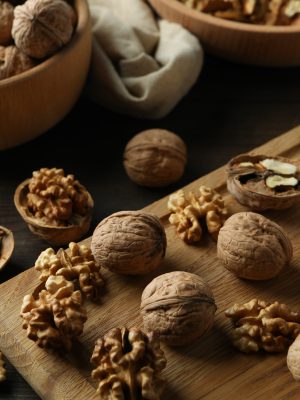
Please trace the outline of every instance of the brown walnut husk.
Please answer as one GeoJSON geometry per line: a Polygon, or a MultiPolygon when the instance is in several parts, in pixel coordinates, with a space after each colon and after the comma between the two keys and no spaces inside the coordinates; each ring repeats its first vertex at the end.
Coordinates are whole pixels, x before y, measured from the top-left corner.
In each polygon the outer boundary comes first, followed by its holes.
{"type": "Polygon", "coordinates": [[[25,54],[19,49],[16,46],[12,45],[6,47],[0,46],[0,80],[6,79],[10,77],[14,76],[33,68],[35,64],[32,59],[25,54]]]}
{"type": "Polygon", "coordinates": [[[179,180],[184,172],[187,159],[187,154],[186,145],[180,137],[170,131],[159,129],[152,129],[140,133],[133,137],[127,144],[124,152],[123,161],[125,169],[129,177],[136,183],[142,186],[153,187],[159,187],[166,186],[179,180]]]}
{"type": "Polygon", "coordinates": [[[292,245],[287,235],[279,225],[263,216],[259,214],[251,212],[241,212],[233,215],[226,221],[219,233],[217,248],[218,257],[226,268],[237,275],[238,277],[253,280],[263,280],[270,279],[278,275],[283,268],[291,261],[293,254],[292,245]]]}
{"type": "Polygon", "coordinates": [[[12,33],[16,46],[29,56],[34,58],[41,59],[53,54],[70,41],[73,33],[75,21],[75,13],[71,6],[66,1],[60,0],[27,0],[24,4],[15,8],[14,15],[14,20],[12,29],[12,33]]]}
{"type": "Polygon", "coordinates": [[[95,230],[92,237],[91,248],[96,261],[102,266],[114,272],[131,275],[141,274],[145,274],[152,271],[158,267],[164,258],[166,249],[166,237],[164,228],[159,219],[155,215],[140,211],[122,211],[113,214],[101,221],[95,230]]]}
{"type": "Polygon", "coordinates": [[[9,44],[12,40],[12,35],[11,33],[14,15],[14,7],[9,2],[0,0],[0,46],[5,46],[9,44]]]}
{"type": "Polygon", "coordinates": [[[148,335],[135,328],[114,328],[107,333],[103,338],[97,340],[91,359],[91,361],[95,368],[92,372],[92,377],[100,382],[97,390],[102,400],[160,400],[164,387],[164,383],[161,377],[161,371],[166,367],[166,360],[157,340],[152,333],[148,335]]]}
{"type": "Polygon", "coordinates": [[[147,285],[143,292],[141,300],[141,312],[143,319],[144,327],[147,332],[154,331],[160,338],[163,341],[170,345],[185,345],[199,338],[212,327],[214,320],[214,316],[216,307],[212,291],[208,285],[202,278],[197,275],[182,271],[175,271],[158,276],[147,285]]]}
{"type": "Polygon", "coordinates": [[[242,204],[248,206],[253,210],[262,211],[268,209],[285,209],[299,203],[300,197],[300,161],[292,160],[281,157],[271,157],[263,155],[251,156],[253,155],[244,154],[231,159],[227,166],[227,187],[229,192],[242,204]],[[296,166],[297,170],[294,177],[298,179],[298,185],[294,187],[287,186],[283,186],[273,189],[269,188],[266,184],[266,178],[275,174],[262,166],[261,162],[269,158],[296,166]],[[254,165],[240,166],[244,163],[251,163],[254,165]]]}

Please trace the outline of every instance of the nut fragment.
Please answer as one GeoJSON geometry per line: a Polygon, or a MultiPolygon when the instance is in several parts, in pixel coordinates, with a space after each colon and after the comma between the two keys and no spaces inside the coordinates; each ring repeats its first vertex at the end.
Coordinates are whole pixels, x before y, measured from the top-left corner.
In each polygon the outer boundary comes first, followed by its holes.
{"type": "Polygon", "coordinates": [[[284,304],[274,303],[268,303],[255,299],[243,304],[235,304],[225,311],[225,315],[230,318],[233,324],[233,330],[231,335],[234,346],[244,353],[256,352],[262,350],[269,352],[282,352],[286,350],[300,332],[300,312],[292,311],[284,304]]]}
{"type": "Polygon", "coordinates": [[[199,195],[197,198],[191,191],[186,197],[182,189],[170,195],[168,202],[168,209],[172,212],[169,218],[170,224],[175,225],[179,237],[187,243],[190,244],[198,242],[202,236],[202,229],[200,223],[200,218],[205,218],[207,229],[214,239],[216,240],[220,229],[228,215],[222,196],[214,190],[204,186],[200,186],[199,191],[199,195]]]}
{"type": "Polygon", "coordinates": [[[291,186],[293,187],[297,185],[298,184],[298,180],[296,178],[292,177],[286,178],[288,177],[283,177],[279,175],[273,175],[266,178],[266,184],[268,187],[273,189],[274,188],[282,186],[291,186]]]}
{"type": "Polygon", "coordinates": [[[288,237],[282,228],[278,225],[270,220],[259,214],[248,212],[241,212],[233,215],[228,219],[220,230],[217,245],[218,257],[226,268],[238,276],[242,278],[254,280],[263,280],[270,279],[278,275],[283,268],[289,263],[292,258],[293,252],[292,246],[288,237]]]}
{"type": "Polygon", "coordinates": [[[277,160],[275,159],[265,159],[261,161],[260,160],[260,164],[263,165],[266,169],[282,175],[292,175],[296,173],[297,169],[295,165],[277,160]]]}
{"type": "Polygon", "coordinates": [[[4,361],[2,352],[0,350],[0,382],[2,382],[6,380],[6,374],[5,363],[4,361]]]}
{"type": "Polygon", "coordinates": [[[155,187],[165,186],[175,182],[180,179],[183,174],[186,162],[187,155],[186,146],[180,137],[173,133],[162,129],[151,129],[138,134],[131,139],[126,146],[124,153],[124,166],[128,175],[133,181],[142,186],[155,187]]]}
{"type": "Polygon", "coordinates": [[[135,328],[114,328],[107,333],[103,339],[98,339],[95,346],[91,359],[92,364],[96,367],[92,372],[92,377],[100,382],[97,390],[102,400],[122,399],[131,400],[159,400],[164,387],[161,377],[161,371],[166,367],[166,360],[157,340],[152,333],[148,335],[135,328]]]}
{"type": "Polygon", "coordinates": [[[66,280],[70,281],[88,298],[95,300],[99,298],[102,289],[105,284],[100,272],[100,266],[95,261],[90,249],[86,246],[71,242],[69,245],[69,253],[61,249],[56,253],[51,247],[42,252],[36,261],[35,265],[35,269],[41,272],[40,279],[41,281],[45,281],[50,275],[63,276],[66,280]]]}
{"type": "Polygon", "coordinates": [[[17,47],[29,56],[35,58],[40,59],[53,54],[64,45],[70,41],[72,35],[75,22],[75,14],[72,8],[66,1],[60,0],[27,0],[24,4],[15,8],[14,13],[14,18],[12,30],[12,35],[15,41],[17,47]]]}
{"type": "Polygon", "coordinates": [[[181,271],[176,271],[158,276],[147,285],[143,292],[141,300],[141,312],[143,319],[145,330],[149,332],[153,331],[159,335],[160,339],[170,345],[182,345],[187,344],[199,338],[212,327],[216,308],[214,298],[211,289],[203,279],[197,275],[181,271]]]}
{"type": "Polygon", "coordinates": [[[131,275],[147,273],[157,268],[165,256],[166,246],[166,237],[164,228],[157,217],[151,214],[140,211],[122,211],[113,214],[101,221],[95,230],[92,237],[91,248],[96,261],[102,266],[114,272],[131,275]]]}
{"type": "Polygon", "coordinates": [[[14,8],[9,2],[5,1],[0,1],[0,45],[3,46],[8,45],[12,40],[12,35],[11,33],[14,15],[14,8]]]}
{"type": "Polygon", "coordinates": [[[27,334],[28,338],[36,342],[40,347],[44,348],[63,349],[70,350],[72,345],[72,341],[82,333],[84,323],[87,318],[86,312],[82,305],[81,291],[74,291],[74,286],[62,276],[50,276],[45,283],[46,290],[40,291],[36,300],[31,294],[24,297],[21,309],[21,316],[23,319],[23,328],[27,330],[27,334]]]}
{"type": "Polygon", "coordinates": [[[6,47],[0,46],[0,80],[2,80],[21,73],[26,71],[35,66],[34,62],[30,58],[14,45],[6,47]]]}
{"type": "Polygon", "coordinates": [[[300,380],[300,335],[298,335],[295,340],[291,345],[288,351],[287,356],[287,365],[294,379],[298,381],[300,380]]]}

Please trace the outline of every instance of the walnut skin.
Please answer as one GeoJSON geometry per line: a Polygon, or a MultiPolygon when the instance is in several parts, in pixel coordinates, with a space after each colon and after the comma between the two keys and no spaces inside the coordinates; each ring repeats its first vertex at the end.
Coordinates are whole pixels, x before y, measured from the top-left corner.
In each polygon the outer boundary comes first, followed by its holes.
{"type": "Polygon", "coordinates": [[[35,66],[35,63],[25,54],[19,49],[15,46],[12,45],[7,47],[0,46],[0,80],[2,80],[21,73],[30,69],[35,66]]]}
{"type": "Polygon", "coordinates": [[[73,32],[75,21],[75,14],[73,9],[66,1],[60,0],[27,0],[24,4],[15,8],[14,13],[14,18],[12,30],[12,35],[14,39],[16,46],[29,56],[34,58],[41,59],[54,53],[70,41],[73,32]]]}
{"type": "Polygon", "coordinates": [[[230,318],[233,324],[233,330],[231,334],[233,345],[241,351],[246,353],[257,352],[261,350],[268,352],[284,352],[300,332],[300,312],[292,311],[284,304],[280,304],[276,302],[273,304],[254,299],[244,304],[235,304],[225,311],[225,315],[230,318]]]}
{"type": "Polygon", "coordinates": [[[231,159],[227,166],[227,187],[229,192],[242,204],[248,206],[253,210],[262,211],[268,209],[285,209],[299,203],[300,197],[300,161],[292,160],[281,157],[271,157],[263,155],[258,155],[254,156],[246,154],[243,154],[231,159]],[[286,166],[290,166],[291,170],[281,169],[272,169],[266,161],[273,161],[273,164],[278,163],[286,166]],[[280,178],[280,183],[273,187],[269,184],[270,180],[276,179],[280,178]]]}
{"type": "Polygon", "coordinates": [[[92,372],[92,378],[99,380],[97,392],[102,400],[159,400],[164,387],[163,382],[160,376],[162,371],[166,365],[166,361],[163,351],[160,349],[159,342],[152,334],[147,335],[135,328],[114,328],[105,335],[103,339],[98,339],[95,346],[93,354],[91,358],[91,363],[96,367],[92,372]]]}
{"type": "Polygon", "coordinates": [[[125,169],[129,177],[136,183],[142,186],[153,187],[159,187],[166,186],[179,180],[183,174],[186,163],[187,155],[186,145],[179,136],[166,130],[158,129],[151,129],[138,134],[131,139],[126,146],[124,153],[123,160],[125,169]]]}
{"type": "Polygon", "coordinates": [[[114,272],[131,275],[144,274],[152,271],[157,268],[165,256],[166,246],[166,237],[164,228],[157,217],[151,214],[140,211],[122,211],[113,214],[101,221],[93,233],[91,245],[92,252],[96,261],[102,266],[114,272]]]}
{"type": "Polygon", "coordinates": [[[141,312],[143,319],[144,327],[147,332],[154,331],[160,338],[163,341],[170,345],[185,345],[201,337],[207,331],[211,328],[213,324],[216,307],[212,291],[208,285],[202,278],[197,275],[181,271],[175,271],[158,276],[150,282],[143,292],[141,302],[141,312]]]}
{"type": "Polygon", "coordinates": [[[295,380],[300,381],[300,335],[298,335],[295,340],[291,345],[289,348],[287,355],[287,365],[292,375],[295,380]]]}
{"type": "Polygon", "coordinates": [[[293,252],[292,245],[288,237],[282,228],[278,225],[270,220],[259,214],[248,212],[241,212],[231,216],[220,230],[218,239],[217,248],[218,257],[226,268],[237,275],[238,277],[253,280],[265,280],[270,279],[278,275],[283,268],[288,264],[292,258],[293,252]]]}
{"type": "Polygon", "coordinates": [[[12,35],[11,33],[14,15],[14,7],[8,2],[4,1],[0,1],[0,45],[3,46],[8,45],[12,40],[12,35]]]}

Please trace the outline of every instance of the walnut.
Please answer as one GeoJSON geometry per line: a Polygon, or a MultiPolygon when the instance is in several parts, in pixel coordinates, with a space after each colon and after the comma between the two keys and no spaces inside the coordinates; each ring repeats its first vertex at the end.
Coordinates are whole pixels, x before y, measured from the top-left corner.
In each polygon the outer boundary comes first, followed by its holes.
{"type": "Polygon", "coordinates": [[[256,280],[263,280],[270,279],[278,275],[283,268],[289,263],[292,258],[293,252],[292,245],[287,235],[281,227],[272,221],[261,215],[251,212],[241,212],[233,215],[226,221],[219,233],[217,248],[218,257],[226,268],[234,273],[241,278],[256,280]]]}
{"type": "Polygon", "coordinates": [[[71,242],[69,245],[69,253],[60,248],[57,253],[51,248],[49,248],[42,252],[36,261],[35,265],[35,269],[41,272],[40,279],[41,281],[45,281],[50,275],[57,276],[63,276],[66,280],[71,281],[75,286],[79,288],[86,297],[95,300],[99,298],[104,285],[104,280],[100,272],[100,266],[95,261],[90,249],[86,246],[71,242]]]}
{"type": "Polygon", "coordinates": [[[40,59],[53,54],[70,41],[73,31],[75,23],[75,14],[73,9],[66,1],[60,0],[27,0],[24,4],[16,7],[14,11],[14,19],[12,29],[12,33],[16,46],[29,56],[35,58],[40,59]]]}
{"type": "Polygon", "coordinates": [[[89,193],[84,186],[80,184],[78,180],[75,180],[74,175],[65,175],[63,169],[51,168],[53,169],[43,168],[38,171],[34,171],[31,179],[26,180],[18,186],[14,198],[17,209],[27,223],[32,231],[54,245],[60,245],[75,241],[88,231],[90,224],[93,205],[93,201],[89,193]]]}
{"type": "Polygon", "coordinates": [[[2,382],[6,380],[6,372],[5,365],[2,352],[0,350],[0,382],[2,382]]]}
{"type": "Polygon", "coordinates": [[[7,47],[0,46],[0,80],[2,80],[21,73],[30,69],[35,66],[35,63],[25,54],[19,49],[12,45],[7,47]]]}
{"type": "Polygon", "coordinates": [[[300,332],[300,312],[292,311],[284,304],[280,304],[276,302],[273,304],[254,299],[244,304],[235,304],[230,308],[225,311],[225,315],[230,318],[233,324],[233,330],[231,335],[234,346],[244,353],[256,352],[263,350],[270,352],[282,352],[286,350],[300,332]]]}
{"type": "Polygon", "coordinates": [[[8,44],[12,41],[12,33],[11,35],[12,26],[14,15],[14,8],[9,2],[0,0],[0,46],[4,46],[8,44]]]}
{"type": "Polygon", "coordinates": [[[159,341],[151,334],[148,335],[135,328],[114,328],[107,333],[103,339],[98,339],[95,346],[91,359],[92,364],[96,367],[92,372],[92,377],[100,382],[97,390],[102,400],[122,399],[133,400],[140,399],[155,400],[159,400],[164,387],[161,377],[161,371],[166,367],[166,360],[163,352],[160,348],[159,341]]]}
{"type": "Polygon", "coordinates": [[[14,248],[14,239],[12,231],[11,231],[5,227],[1,226],[0,227],[0,270],[5,266],[10,259],[12,255],[14,248]]]}
{"type": "Polygon", "coordinates": [[[95,230],[92,237],[91,248],[96,261],[102,266],[114,272],[131,275],[144,274],[156,269],[164,258],[166,249],[166,237],[164,227],[156,216],[142,211],[122,211],[113,214],[101,221],[95,230]]]}
{"type": "Polygon", "coordinates": [[[159,129],[152,129],[140,133],[134,136],[127,144],[124,153],[123,160],[125,169],[129,177],[136,183],[142,186],[153,187],[159,187],[166,186],[179,180],[183,174],[187,159],[187,153],[186,146],[180,137],[170,131],[159,129]]]}
{"type": "Polygon", "coordinates": [[[289,348],[287,356],[287,365],[294,379],[298,381],[300,380],[300,335],[298,335],[295,340],[291,345],[289,348]]]}
{"type": "Polygon", "coordinates": [[[143,292],[141,300],[141,313],[143,318],[144,326],[146,331],[153,331],[159,335],[160,339],[170,345],[182,345],[187,344],[199,338],[212,327],[216,308],[215,302],[212,291],[206,282],[199,276],[191,273],[180,271],[175,271],[158,276],[147,285],[143,292]]]}
{"type": "Polygon", "coordinates": [[[228,177],[227,182],[228,191],[241,203],[255,210],[261,211],[268,209],[284,209],[299,203],[300,195],[300,162],[280,157],[270,157],[263,155],[252,156],[245,153],[234,158],[228,163],[227,170],[228,177]]]}
{"type": "Polygon", "coordinates": [[[36,298],[32,295],[25,295],[21,309],[21,316],[23,319],[23,328],[27,330],[27,334],[28,338],[36,342],[40,347],[44,348],[63,349],[70,350],[72,346],[72,341],[82,333],[84,324],[87,318],[86,311],[82,306],[82,299],[80,291],[74,291],[74,285],[62,276],[50,276],[45,283],[46,290],[41,290],[36,298]]]}
{"type": "Polygon", "coordinates": [[[197,243],[202,237],[202,229],[200,223],[200,219],[205,218],[205,220],[208,232],[212,235],[213,239],[216,240],[220,229],[228,216],[228,212],[224,204],[224,200],[220,194],[214,190],[205,186],[200,186],[199,191],[199,195],[197,198],[191,191],[186,197],[182,189],[170,195],[168,202],[168,208],[171,212],[169,219],[170,223],[176,226],[177,233],[182,240],[189,244],[197,243]]]}

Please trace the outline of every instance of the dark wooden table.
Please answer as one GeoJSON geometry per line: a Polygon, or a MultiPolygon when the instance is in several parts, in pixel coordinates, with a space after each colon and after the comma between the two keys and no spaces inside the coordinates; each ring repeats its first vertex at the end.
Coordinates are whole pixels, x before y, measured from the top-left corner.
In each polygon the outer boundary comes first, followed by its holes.
{"type": "MultiPolygon", "coordinates": [[[[227,162],[232,156],[249,150],[286,131],[300,123],[300,91],[299,68],[287,69],[272,69],[248,67],[234,64],[207,56],[203,71],[195,87],[168,116],[159,121],[140,120],[118,115],[103,109],[82,97],[71,113],[56,127],[39,138],[20,147],[0,153],[0,225],[8,226],[15,234],[15,250],[11,261],[0,274],[0,283],[12,277],[33,265],[39,253],[47,247],[46,243],[32,235],[14,207],[13,196],[16,186],[24,179],[31,176],[32,171],[44,167],[63,167],[67,173],[73,173],[90,191],[95,201],[95,209],[90,234],[100,220],[113,212],[124,209],[139,209],[227,162]],[[122,165],[122,152],[127,141],[137,132],[154,127],[164,128],[176,132],[186,141],[189,151],[188,165],[184,177],[175,185],[162,189],[149,189],[138,187],[127,178],[122,165]]],[[[7,363],[7,382],[0,384],[0,400],[39,399],[14,368],[7,363]]]]}

